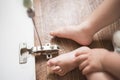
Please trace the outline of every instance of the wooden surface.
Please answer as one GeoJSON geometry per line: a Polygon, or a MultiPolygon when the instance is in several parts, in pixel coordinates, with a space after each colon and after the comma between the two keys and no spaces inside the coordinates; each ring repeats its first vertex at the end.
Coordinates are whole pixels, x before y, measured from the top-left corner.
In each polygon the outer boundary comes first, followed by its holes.
{"type": "MultiPolygon", "coordinates": [[[[65,53],[75,49],[81,46],[76,43],[76,42],[66,39],[56,38],[52,38],[49,34],[49,32],[60,27],[70,26],[73,25],[77,25],[79,24],[89,16],[94,9],[103,1],[101,0],[34,0],[35,14],[36,14],[35,19],[38,31],[39,31],[39,34],[42,41],[42,44],[48,43],[50,42],[59,45],[62,51],[59,53],[65,53]]],[[[51,74],[50,76],[48,69],[46,65],[47,59],[46,61],[45,56],[37,56],[36,59],[36,74],[37,80],[85,80],[85,78],[78,69],[76,69],[70,72],[66,75],[62,77],[58,76],[59,75],[51,74]]],[[[98,47],[105,48],[111,50],[113,50],[111,40],[114,31],[120,29],[120,21],[116,21],[116,22],[103,29],[97,33],[94,37],[94,41],[93,42],[90,46],[92,48],[98,47]]],[[[35,45],[39,45],[38,39],[36,36],[36,32],[35,34],[35,45]]]]}

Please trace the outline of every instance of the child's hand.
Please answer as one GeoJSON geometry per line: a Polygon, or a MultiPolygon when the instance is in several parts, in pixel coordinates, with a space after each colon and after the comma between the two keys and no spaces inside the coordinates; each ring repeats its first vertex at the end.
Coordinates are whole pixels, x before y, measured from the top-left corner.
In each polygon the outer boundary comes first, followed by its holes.
{"type": "Polygon", "coordinates": [[[109,52],[107,50],[103,49],[88,49],[90,50],[87,49],[82,52],[80,49],[80,52],[76,53],[75,57],[76,55],[76,57],[75,61],[79,63],[79,69],[83,71],[81,72],[86,75],[87,74],[92,72],[96,72],[103,71],[103,69],[102,62],[105,56],[108,55],[109,52]]]}

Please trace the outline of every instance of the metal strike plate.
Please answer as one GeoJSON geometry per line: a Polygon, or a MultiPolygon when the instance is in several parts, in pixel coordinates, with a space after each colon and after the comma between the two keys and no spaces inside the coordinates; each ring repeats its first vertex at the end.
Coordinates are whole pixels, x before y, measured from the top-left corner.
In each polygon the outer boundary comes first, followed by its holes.
{"type": "Polygon", "coordinates": [[[30,48],[30,49],[27,48],[27,44],[25,43],[21,43],[20,46],[20,50],[19,59],[19,63],[22,64],[26,63],[27,62],[27,58],[28,54],[31,54],[36,56],[37,55],[41,56],[44,55],[46,56],[46,59],[51,59],[52,58],[54,54],[58,54],[59,50],[59,47],[56,45],[52,45],[49,43],[48,43],[41,47],[39,46],[30,48]]]}
{"type": "Polygon", "coordinates": [[[27,57],[29,53],[27,49],[27,44],[25,43],[20,43],[19,48],[20,48],[19,59],[19,63],[22,64],[27,63],[27,57]]]}

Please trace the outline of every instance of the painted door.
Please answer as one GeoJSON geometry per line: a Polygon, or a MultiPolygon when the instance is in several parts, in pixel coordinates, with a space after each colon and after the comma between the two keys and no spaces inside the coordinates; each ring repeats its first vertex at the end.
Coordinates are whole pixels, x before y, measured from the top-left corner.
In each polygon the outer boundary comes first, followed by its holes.
{"type": "Polygon", "coordinates": [[[29,55],[28,58],[28,60],[26,64],[19,64],[19,43],[24,42],[25,42],[29,45],[27,46],[33,46],[34,44],[33,29],[33,25],[31,19],[29,19],[26,13],[26,11],[24,7],[23,8],[23,4],[22,0],[0,0],[0,80],[36,80],[35,71],[35,63],[34,56],[29,55]]]}

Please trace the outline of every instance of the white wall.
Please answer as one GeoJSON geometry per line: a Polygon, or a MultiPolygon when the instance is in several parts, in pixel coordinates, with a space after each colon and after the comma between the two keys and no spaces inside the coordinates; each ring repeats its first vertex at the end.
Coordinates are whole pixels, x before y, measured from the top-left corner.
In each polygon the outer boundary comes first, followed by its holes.
{"type": "Polygon", "coordinates": [[[22,42],[26,42],[30,45],[28,46],[33,46],[34,44],[33,29],[33,25],[31,19],[28,18],[26,12],[26,11],[22,4],[22,0],[0,0],[0,80],[35,80],[35,62],[34,57],[30,55],[28,58],[28,60],[27,64],[19,64],[19,43],[22,42]]]}

